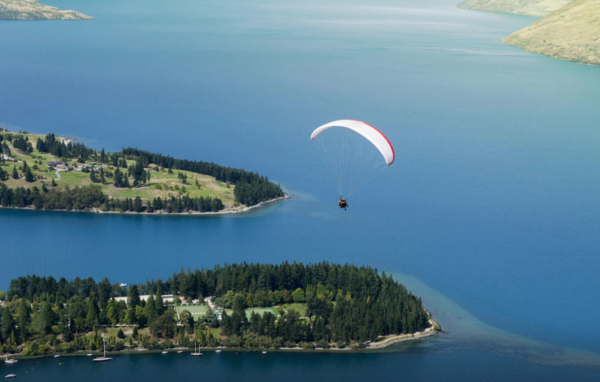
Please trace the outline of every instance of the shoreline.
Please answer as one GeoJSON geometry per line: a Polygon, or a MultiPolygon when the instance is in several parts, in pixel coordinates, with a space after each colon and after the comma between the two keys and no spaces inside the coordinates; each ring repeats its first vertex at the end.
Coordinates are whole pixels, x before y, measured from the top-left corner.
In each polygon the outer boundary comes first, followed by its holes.
{"type": "Polygon", "coordinates": [[[386,336],[383,341],[374,343],[370,343],[366,350],[377,350],[386,348],[398,343],[412,341],[416,341],[428,338],[437,334],[438,330],[435,329],[436,325],[441,331],[441,328],[437,322],[430,317],[429,322],[432,326],[420,332],[417,332],[413,334],[406,334],[386,336]]]}
{"type": "MultiPolygon", "coordinates": [[[[223,352],[283,352],[306,353],[316,352],[321,353],[341,352],[352,353],[369,353],[387,348],[399,343],[425,340],[437,335],[441,328],[437,331],[434,327],[440,325],[430,317],[429,321],[432,326],[420,332],[412,334],[391,335],[384,337],[383,341],[374,343],[370,343],[363,349],[347,347],[343,348],[323,348],[305,349],[301,347],[297,347],[291,348],[287,347],[263,349],[232,348],[224,347],[203,347],[197,349],[201,352],[204,351],[213,353],[219,350],[223,352]]],[[[182,351],[182,353],[191,353],[193,349],[186,347],[175,347],[167,350],[161,349],[148,349],[140,348],[117,351],[106,351],[107,356],[161,354],[165,351],[169,354],[179,354],[178,351],[182,351]]],[[[58,353],[54,353],[42,355],[24,356],[17,354],[4,354],[0,357],[8,356],[19,361],[46,358],[53,358],[57,355],[61,357],[90,357],[90,358],[104,354],[99,351],[79,350],[75,352],[62,354],[58,353]],[[91,353],[93,357],[87,356],[91,353]]]]}
{"type": "Polygon", "coordinates": [[[253,206],[246,206],[236,209],[226,209],[216,212],[201,212],[193,211],[178,213],[170,213],[159,211],[161,212],[133,212],[127,211],[123,212],[115,211],[102,211],[98,209],[86,210],[63,210],[59,209],[53,210],[36,209],[32,207],[24,207],[24,208],[0,206],[0,209],[34,211],[51,212],[72,213],[95,214],[139,215],[152,216],[214,216],[234,214],[242,214],[251,212],[256,209],[262,208],[269,204],[292,198],[286,193],[283,197],[273,199],[261,202],[253,206]]]}

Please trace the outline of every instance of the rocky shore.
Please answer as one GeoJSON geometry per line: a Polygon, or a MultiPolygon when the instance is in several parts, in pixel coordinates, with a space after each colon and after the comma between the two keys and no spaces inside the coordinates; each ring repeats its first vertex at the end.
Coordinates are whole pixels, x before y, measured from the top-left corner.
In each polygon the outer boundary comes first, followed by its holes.
{"type": "Polygon", "coordinates": [[[458,8],[476,10],[499,12],[518,14],[543,17],[569,3],[572,0],[466,0],[458,4],[458,8]]]}
{"type": "Polygon", "coordinates": [[[72,10],[61,10],[55,7],[45,5],[41,4],[35,0],[0,0],[0,20],[90,20],[95,18],[72,10]]]}

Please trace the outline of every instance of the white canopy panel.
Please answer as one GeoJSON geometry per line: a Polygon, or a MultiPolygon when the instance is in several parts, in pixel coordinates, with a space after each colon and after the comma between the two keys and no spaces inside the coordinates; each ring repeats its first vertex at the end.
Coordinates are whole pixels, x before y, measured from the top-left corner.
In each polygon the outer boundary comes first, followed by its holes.
{"type": "Polygon", "coordinates": [[[311,140],[313,140],[322,132],[332,127],[343,127],[354,131],[361,135],[371,142],[380,152],[383,156],[387,165],[391,165],[395,159],[395,153],[393,147],[388,139],[383,133],[373,126],[364,122],[356,120],[337,120],[318,127],[311,135],[311,140]]]}

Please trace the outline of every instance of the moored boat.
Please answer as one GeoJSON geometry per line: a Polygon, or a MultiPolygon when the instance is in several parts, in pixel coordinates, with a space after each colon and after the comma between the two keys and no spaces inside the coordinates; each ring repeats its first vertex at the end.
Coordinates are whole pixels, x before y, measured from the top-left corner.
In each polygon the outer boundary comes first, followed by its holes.
{"type": "Polygon", "coordinates": [[[195,343],[195,349],[194,353],[191,353],[192,356],[201,356],[204,355],[200,352],[198,352],[196,347],[197,343],[195,343]]]}
{"type": "Polygon", "coordinates": [[[103,333],[103,356],[101,357],[97,357],[93,359],[93,362],[101,362],[112,361],[113,359],[109,357],[106,357],[105,339],[103,333]]]}

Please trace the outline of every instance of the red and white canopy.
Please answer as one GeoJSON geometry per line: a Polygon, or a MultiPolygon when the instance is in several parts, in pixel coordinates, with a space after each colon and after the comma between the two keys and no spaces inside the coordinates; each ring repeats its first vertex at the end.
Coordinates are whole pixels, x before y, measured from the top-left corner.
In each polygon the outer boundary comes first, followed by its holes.
{"type": "Polygon", "coordinates": [[[364,122],[356,120],[338,120],[323,125],[314,130],[311,136],[311,140],[313,140],[322,132],[332,127],[343,127],[354,131],[361,135],[371,142],[380,152],[383,156],[387,165],[391,165],[395,159],[395,154],[393,146],[383,133],[373,126],[364,122]]]}

